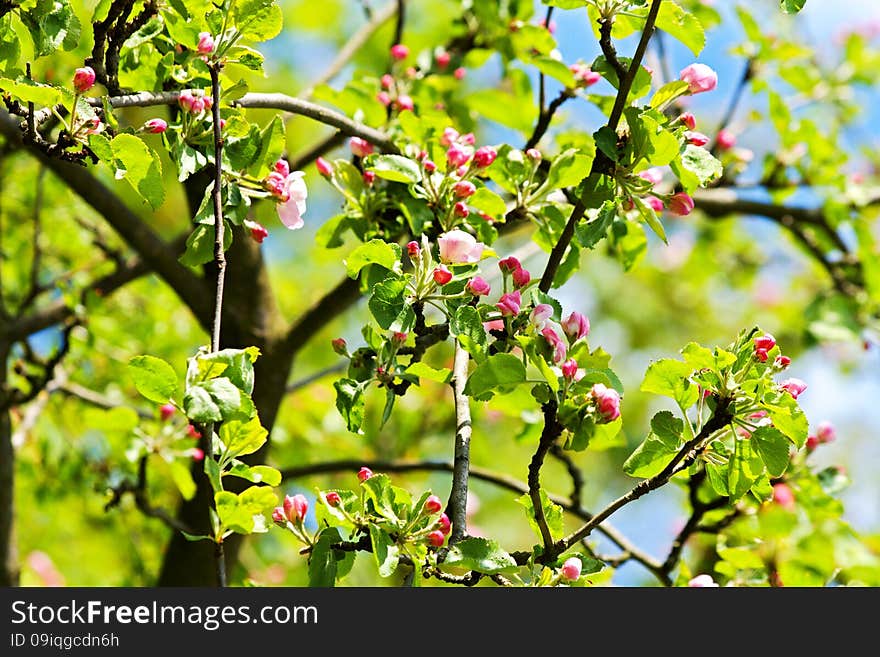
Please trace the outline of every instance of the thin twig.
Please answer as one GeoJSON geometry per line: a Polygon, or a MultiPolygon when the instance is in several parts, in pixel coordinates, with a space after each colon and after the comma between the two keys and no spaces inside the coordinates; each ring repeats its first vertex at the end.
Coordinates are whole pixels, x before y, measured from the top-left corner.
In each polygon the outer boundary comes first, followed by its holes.
{"type": "Polygon", "coordinates": [[[346,370],[348,366],[348,362],[342,361],[342,362],[332,365],[317,371],[301,379],[292,382],[288,384],[285,391],[288,395],[308,386],[317,381],[330,375],[340,373],[346,370]]]}
{"type": "Polygon", "coordinates": [[[472,431],[469,397],[464,392],[467,379],[470,355],[456,339],[452,383],[455,404],[456,424],[452,485],[447,506],[452,524],[452,529],[448,544],[454,544],[467,536],[467,516],[466,512],[470,463],[470,442],[472,431]]]}
{"type": "Polygon", "coordinates": [[[547,453],[561,433],[563,428],[556,419],[557,405],[555,400],[551,400],[543,404],[544,425],[537,448],[530,462],[528,469],[528,480],[529,495],[533,508],[533,513],[543,541],[545,555],[553,551],[553,539],[543,509],[543,502],[541,498],[540,471],[547,453]]]}
{"type": "Polygon", "coordinates": [[[717,134],[728,128],[743,96],[744,91],[752,77],[754,72],[753,61],[750,57],[746,62],[743,72],[736,87],[725,112],[717,127],[710,149],[713,154],[717,152],[718,147],[717,134]]]}

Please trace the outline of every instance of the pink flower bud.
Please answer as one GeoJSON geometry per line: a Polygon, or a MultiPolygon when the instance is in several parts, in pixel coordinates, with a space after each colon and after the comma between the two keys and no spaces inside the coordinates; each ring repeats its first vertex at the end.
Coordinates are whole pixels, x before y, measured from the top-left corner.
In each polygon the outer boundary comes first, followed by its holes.
{"type": "Polygon", "coordinates": [[[573,380],[577,374],[578,366],[577,362],[573,359],[567,359],[562,363],[561,368],[562,373],[563,377],[569,381],[573,380]]]}
{"type": "Polygon", "coordinates": [[[821,443],[826,443],[833,442],[836,438],[836,431],[833,425],[827,421],[823,421],[818,425],[816,433],[817,437],[821,443]]]}
{"type": "Polygon", "coordinates": [[[562,328],[571,343],[588,336],[590,329],[590,323],[588,318],[577,311],[573,311],[562,323],[562,328]]]}
{"type": "Polygon", "coordinates": [[[162,405],[159,409],[160,417],[162,421],[166,421],[175,414],[176,408],[173,404],[169,403],[162,405]]]}
{"type": "Polygon", "coordinates": [[[439,140],[441,145],[447,148],[451,146],[459,140],[460,135],[457,130],[451,127],[446,127],[443,132],[439,140]]]}
{"type": "Polygon", "coordinates": [[[716,136],[716,142],[719,149],[726,150],[733,148],[736,144],[736,136],[731,132],[723,129],[718,132],[716,136]]]}
{"type": "Polygon", "coordinates": [[[792,490],[786,483],[780,482],[773,485],[773,500],[775,503],[788,510],[793,510],[795,506],[795,498],[792,490]]]}
{"type": "Polygon", "coordinates": [[[273,164],[273,171],[277,173],[286,178],[290,173],[289,164],[285,159],[281,158],[273,164]]]}
{"type": "Polygon", "coordinates": [[[445,50],[440,52],[435,55],[435,60],[438,66],[445,69],[449,64],[451,60],[451,55],[445,50]]]}
{"type": "Polygon", "coordinates": [[[318,157],[315,162],[316,168],[320,175],[326,178],[331,178],[334,172],[334,169],[332,164],[322,157],[318,157]]]}
{"type": "Polygon", "coordinates": [[[598,413],[605,422],[610,422],[616,420],[620,415],[620,397],[616,390],[607,387],[603,384],[597,383],[593,385],[590,393],[596,406],[598,413]]]}
{"type": "Polygon", "coordinates": [[[474,133],[466,133],[460,136],[459,141],[462,144],[471,146],[475,144],[476,139],[474,133]]]}
{"type": "Polygon", "coordinates": [[[198,114],[204,111],[206,107],[205,98],[201,96],[195,96],[192,100],[190,107],[191,113],[198,114]]]}
{"type": "Polygon", "coordinates": [[[521,267],[513,272],[512,279],[514,284],[517,288],[521,288],[525,286],[529,283],[531,279],[530,272],[525,269],[521,267]]]}
{"type": "Polygon", "coordinates": [[[446,152],[447,162],[450,167],[456,168],[467,163],[471,155],[469,150],[457,144],[453,144],[446,152]]]}
{"type": "Polygon", "coordinates": [[[433,270],[432,275],[436,284],[442,286],[450,282],[453,276],[452,272],[444,265],[440,264],[433,270]]]}
{"type": "Polygon", "coordinates": [[[459,67],[454,70],[453,75],[456,80],[461,80],[465,77],[467,72],[464,67],[459,67]]]}
{"type": "MultiPolygon", "coordinates": [[[[441,261],[452,264],[469,263],[477,263],[481,258],[485,245],[479,242],[471,234],[459,229],[454,229],[443,234],[437,240],[441,261]]],[[[458,216],[467,216],[467,206],[462,202],[456,204],[455,211],[458,216]],[[460,215],[458,205],[462,205],[465,213],[460,215]]]]}
{"type": "Polygon", "coordinates": [[[655,196],[650,195],[643,198],[644,202],[657,213],[661,213],[664,209],[664,205],[662,200],[655,196]]]}
{"type": "Polygon", "coordinates": [[[774,367],[781,370],[788,368],[791,364],[791,358],[787,356],[783,355],[778,355],[774,361],[774,367]]]}
{"type": "Polygon", "coordinates": [[[187,436],[192,439],[201,439],[201,434],[196,428],[193,424],[188,424],[187,429],[187,436]]]}
{"type": "Polygon", "coordinates": [[[376,98],[383,106],[388,107],[392,101],[391,97],[386,91],[381,91],[376,94],[376,98]]]}
{"type": "Polygon", "coordinates": [[[215,47],[215,43],[212,35],[208,32],[200,32],[197,48],[198,53],[205,55],[212,53],[215,47]]]}
{"type": "Polygon", "coordinates": [[[534,162],[540,162],[542,159],[542,154],[538,149],[534,148],[530,148],[525,152],[527,157],[534,162]]]}
{"type": "Polygon", "coordinates": [[[695,206],[694,201],[691,196],[684,192],[680,192],[671,197],[668,202],[668,207],[671,212],[679,216],[685,216],[691,213],[695,206]]]}
{"type": "Polygon", "coordinates": [[[702,133],[693,131],[686,131],[684,135],[687,142],[693,145],[700,146],[705,146],[710,140],[708,136],[702,133]]]}
{"type": "Polygon", "coordinates": [[[451,531],[451,521],[445,513],[442,513],[438,519],[437,523],[439,527],[439,531],[441,531],[444,536],[448,535],[451,531]]]}
{"type": "Polygon", "coordinates": [[[427,173],[433,173],[436,169],[436,165],[433,161],[429,160],[425,160],[424,163],[424,167],[427,173]]]}
{"type": "Polygon", "coordinates": [[[194,100],[194,96],[190,90],[184,90],[179,93],[178,98],[178,102],[182,109],[192,112],[192,103],[194,100]]]}
{"type": "Polygon", "coordinates": [[[580,577],[582,566],[581,560],[577,557],[571,557],[566,560],[561,568],[561,573],[563,578],[570,581],[576,580],[580,577]]]}
{"type": "Polygon", "coordinates": [[[334,491],[330,491],[326,493],[325,498],[328,504],[333,507],[337,507],[341,502],[341,498],[338,492],[334,491]]]}
{"type": "Polygon", "coordinates": [[[480,168],[485,168],[490,166],[495,160],[497,156],[497,152],[492,146],[483,146],[474,153],[474,165],[480,168]]]}
{"type": "Polygon", "coordinates": [[[688,83],[690,93],[695,94],[710,91],[716,88],[718,81],[717,74],[707,65],[698,63],[694,63],[683,69],[680,73],[680,79],[688,83]]]}
{"type": "Polygon", "coordinates": [[[283,502],[283,509],[288,520],[294,524],[301,523],[305,518],[309,505],[305,496],[301,494],[292,496],[286,495],[283,502]]]}
{"type": "Polygon", "coordinates": [[[407,242],[406,247],[406,251],[410,258],[416,260],[421,257],[423,251],[419,247],[419,243],[414,240],[410,241],[412,242],[407,242]]]}
{"type": "Polygon", "coordinates": [[[455,215],[460,218],[465,218],[469,216],[469,210],[467,206],[463,201],[458,201],[460,202],[455,203],[453,210],[455,215]]]}
{"type": "Polygon", "coordinates": [[[408,110],[412,111],[414,108],[414,102],[412,98],[408,95],[399,95],[396,101],[396,105],[399,111],[403,111],[408,110]]]}
{"type": "Polygon", "coordinates": [[[445,541],[445,537],[444,533],[440,530],[434,530],[428,534],[428,541],[432,546],[437,547],[441,547],[445,541]]]}
{"type": "Polygon", "coordinates": [[[213,98],[210,96],[204,96],[202,100],[203,100],[204,105],[204,109],[209,110],[212,108],[213,104],[213,98]]]}
{"type": "Polygon", "coordinates": [[[755,348],[755,355],[756,359],[762,363],[768,361],[768,353],[766,349],[762,348],[755,348]]]}
{"type": "Polygon", "coordinates": [[[392,344],[398,346],[402,345],[406,342],[408,335],[406,332],[397,331],[392,334],[391,339],[392,344]]]}
{"type": "Polygon", "coordinates": [[[143,126],[143,130],[152,134],[159,134],[164,133],[167,129],[167,122],[164,120],[159,118],[155,118],[146,121],[143,126]]]}
{"type": "Polygon", "coordinates": [[[592,70],[589,66],[583,63],[577,63],[570,66],[569,68],[573,75],[577,87],[589,87],[601,80],[601,74],[592,70]]]}
{"type": "Polygon", "coordinates": [[[697,588],[706,588],[719,587],[719,584],[715,582],[711,575],[705,574],[700,574],[689,580],[688,587],[697,588]]]}
{"type": "Polygon", "coordinates": [[[795,378],[789,378],[780,384],[780,388],[786,391],[795,399],[806,390],[807,384],[802,380],[795,378]]]}
{"type": "Polygon", "coordinates": [[[566,345],[552,326],[545,326],[541,331],[541,335],[545,338],[553,350],[553,354],[552,358],[553,362],[558,364],[565,359],[567,351],[566,345]]]}
{"type": "Polygon", "coordinates": [[[458,181],[453,188],[454,195],[458,198],[467,198],[473,195],[476,191],[475,185],[469,181],[458,181]]]}
{"type": "Polygon", "coordinates": [[[475,296],[481,296],[488,295],[491,290],[490,284],[486,280],[479,276],[477,276],[467,281],[466,290],[475,296]]]}
{"type": "Polygon", "coordinates": [[[441,501],[439,497],[435,495],[430,495],[426,500],[424,504],[424,508],[427,513],[432,514],[437,513],[441,511],[443,506],[441,501]]]}
{"type": "Polygon", "coordinates": [[[360,468],[359,472],[357,474],[359,481],[363,482],[372,477],[374,473],[367,467],[365,466],[360,468]]]}
{"type": "Polygon", "coordinates": [[[496,306],[503,316],[515,316],[519,314],[521,305],[521,297],[520,293],[517,289],[516,291],[502,295],[496,306]]]}
{"type": "Polygon", "coordinates": [[[694,116],[691,112],[683,112],[678,118],[679,121],[685,125],[688,129],[693,130],[696,128],[696,120],[694,116]]]}
{"type": "Polygon", "coordinates": [[[809,452],[813,452],[820,443],[820,441],[818,437],[814,435],[809,435],[806,442],[806,447],[809,452]]]}
{"type": "Polygon", "coordinates": [[[374,149],[373,145],[369,142],[359,137],[352,137],[349,142],[349,146],[352,153],[359,158],[363,158],[373,153],[374,149]]]}
{"type": "Polygon", "coordinates": [[[408,78],[413,79],[416,77],[418,72],[416,68],[412,66],[410,66],[406,68],[405,73],[408,78]]]}
{"type": "Polygon", "coordinates": [[[269,234],[267,229],[259,223],[255,222],[250,222],[249,231],[250,236],[256,243],[261,244],[269,234]]]}
{"type": "Polygon", "coordinates": [[[286,524],[287,520],[286,516],[282,507],[275,507],[272,513],[272,518],[275,523],[286,524]]]}
{"type": "Polygon", "coordinates": [[[500,269],[503,274],[511,273],[521,268],[521,264],[517,258],[513,256],[509,256],[505,258],[500,260],[498,264],[500,269]]]}
{"type": "Polygon", "coordinates": [[[772,349],[777,344],[775,338],[770,333],[765,333],[764,335],[754,338],[753,342],[756,349],[764,349],[768,351],[772,349]]]}
{"type": "Polygon", "coordinates": [[[95,72],[90,66],[84,66],[86,67],[76,68],[73,80],[73,84],[75,91],[79,94],[83,93],[91,89],[95,82],[96,76],[95,72]]]}
{"type": "Polygon", "coordinates": [[[196,447],[192,448],[191,455],[193,460],[199,462],[204,460],[205,454],[201,448],[196,447]]]}
{"type": "Polygon", "coordinates": [[[363,181],[367,187],[371,187],[375,181],[376,175],[374,171],[368,171],[363,171],[362,177],[363,181]]]}
{"type": "Polygon", "coordinates": [[[530,323],[538,329],[543,329],[546,322],[553,314],[553,307],[547,304],[539,304],[534,307],[529,316],[530,323]]]}
{"type": "Polygon", "coordinates": [[[382,87],[385,89],[391,89],[394,83],[394,79],[392,75],[386,73],[386,74],[382,75],[380,82],[382,87]]]}
{"type": "Polygon", "coordinates": [[[407,58],[409,54],[409,49],[406,45],[402,44],[396,44],[391,47],[390,52],[392,58],[399,61],[407,58]]]}
{"type": "Polygon", "coordinates": [[[347,344],[345,339],[341,338],[336,338],[331,341],[331,344],[334,352],[340,355],[347,355],[347,344]]]}

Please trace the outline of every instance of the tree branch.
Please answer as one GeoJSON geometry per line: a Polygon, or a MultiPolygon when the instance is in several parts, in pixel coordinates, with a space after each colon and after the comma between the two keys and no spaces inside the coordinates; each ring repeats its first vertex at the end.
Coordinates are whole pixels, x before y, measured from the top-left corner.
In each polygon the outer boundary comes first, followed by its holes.
{"type": "Polygon", "coordinates": [[[455,400],[456,428],[454,446],[454,457],[452,483],[449,499],[447,506],[452,523],[452,529],[449,541],[450,545],[467,537],[466,512],[470,463],[470,442],[472,430],[469,398],[464,391],[467,380],[470,355],[456,339],[454,357],[452,386],[455,400]]]}
{"type": "Polygon", "coordinates": [[[557,405],[555,400],[551,400],[541,405],[544,417],[544,425],[537,448],[528,467],[528,492],[532,503],[534,516],[542,537],[545,555],[552,553],[554,542],[543,509],[543,503],[541,498],[540,471],[547,453],[563,430],[556,417],[557,405]]]}

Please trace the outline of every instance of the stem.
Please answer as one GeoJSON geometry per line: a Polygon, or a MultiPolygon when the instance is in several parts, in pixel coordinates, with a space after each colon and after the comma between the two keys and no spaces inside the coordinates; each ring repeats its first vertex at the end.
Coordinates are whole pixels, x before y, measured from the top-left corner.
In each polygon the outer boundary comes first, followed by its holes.
{"type": "Polygon", "coordinates": [[[544,546],[544,554],[553,559],[554,542],[544,514],[541,496],[540,471],[546,456],[560,434],[562,429],[556,420],[557,403],[553,399],[542,406],[545,422],[536,452],[533,456],[528,469],[528,477],[529,495],[532,502],[535,519],[541,534],[544,546]]]}
{"type": "MultiPolygon", "coordinates": [[[[220,130],[220,94],[219,75],[220,63],[212,62],[209,67],[211,77],[213,102],[212,111],[214,146],[214,177],[212,195],[215,225],[214,258],[217,269],[215,304],[211,335],[211,352],[220,351],[220,337],[226,264],[224,249],[224,233],[225,227],[222,212],[222,152],[223,142],[220,130]]],[[[226,568],[222,534],[216,538],[215,557],[218,587],[226,587],[226,568]]],[[[209,452],[212,443],[214,424],[206,426],[209,452]]],[[[213,454],[209,454],[206,458],[213,458],[213,454]]]]}
{"type": "Polygon", "coordinates": [[[464,393],[470,356],[456,339],[453,370],[454,377],[452,382],[454,394],[456,418],[456,428],[452,482],[448,505],[450,512],[452,527],[449,544],[453,544],[467,536],[466,513],[470,460],[470,442],[472,431],[469,399],[464,393]]]}

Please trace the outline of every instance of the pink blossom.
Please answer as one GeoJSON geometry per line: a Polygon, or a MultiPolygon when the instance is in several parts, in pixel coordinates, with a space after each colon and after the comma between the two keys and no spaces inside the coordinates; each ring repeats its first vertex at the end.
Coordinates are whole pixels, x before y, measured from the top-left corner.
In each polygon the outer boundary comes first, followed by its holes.
{"type": "Polygon", "coordinates": [[[287,520],[286,516],[282,507],[275,507],[272,513],[272,518],[274,522],[281,524],[286,524],[287,520]]]}
{"type": "Polygon", "coordinates": [[[591,395],[595,404],[598,412],[604,422],[610,422],[616,420],[620,415],[620,397],[616,390],[607,387],[603,384],[597,383],[591,387],[591,395]]]}
{"type": "Polygon", "coordinates": [[[73,85],[75,90],[79,95],[91,89],[95,82],[96,76],[95,72],[90,66],[84,66],[86,67],[76,68],[73,80],[73,85]]]}
{"type": "Polygon", "coordinates": [[[425,160],[424,163],[424,167],[427,173],[433,173],[436,169],[436,165],[433,161],[429,160],[425,160]]]}
{"type": "Polygon", "coordinates": [[[492,146],[483,146],[474,153],[474,165],[479,168],[485,168],[490,166],[495,160],[497,156],[497,152],[492,146]]]}
{"type": "Polygon", "coordinates": [[[577,375],[578,365],[575,360],[570,358],[564,361],[561,366],[561,370],[563,377],[570,381],[574,379],[577,375]]]}
{"type": "Polygon", "coordinates": [[[685,125],[688,129],[693,130],[696,128],[696,120],[694,116],[691,112],[683,112],[678,118],[679,121],[685,125]]]}
{"type": "Polygon", "coordinates": [[[304,520],[309,506],[308,501],[305,496],[301,494],[292,496],[286,495],[283,502],[283,509],[286,516],[289,521],[295,524],[300,523],[304,520]]]}
{"type": "Polygon", "coordinates": [[[456,168],[467,163],[471,156],[470,148],[469,149],[457,144],[452,144],[446,152],[447,162],[451,168],[456,168]]]}
{"type": "Polygon", "coordinates": [[[467,206],[467,204],[462,201],[458,201],[454,206],[453,211],[456,216],[460,218],[464,218],[468,217],[470,212],[467,206]]]}
{"type": "Polygon", "coordinates": [[[777,344],[775,338],[770,333],[765,333],[764,335],[754,338],[753,342],[756,349],[763,349],[768,351],[772,349],[777,344]]]}
{"type": "Polygon", "coordinates": [[[372,477],[374,473],[368,467],[364,466],[360,468],[357,474],[359,481],[363,482],[372,477]]]}
{"type": "Polygon", "coordinates": [[[570,581],[576,580],[580,577],[582,566],[581,560],[577,557],[571,557],[566,560],[561,568],[561,573],[563,578],[570,581]]]}
{"type": "Polygon", "coordinates": [[[273,165],[273,171],[274,171],[284,177],[287,177],[290,173],[289,163],[284,159],[278,159],[273,165]]]}
{"type": "Polygon", "coordinates": [[[816,432],[817,437],[821,443],[826,443],[833,442],[836,438],[836,431],[834,426],[829,421],[823,421],[818,426],[816,432]]]}
{"type": "Polygon", "coordinates": [[[279,196],[277,185],[272,192],[282,201],[276,204],[276,210],[281,221],[288,229],[293,230],[301,228],[304,224],[302,216],[306,211],[307,188],[303,178],[305,174],[301,171],[293,171],[281,183],[279,196]]]}
{"type": "Polygon", "coordinates": [[[373,153],[374,152],[374,148],[372,144],[364,139],[359,137],[352,137],[349,142],[349,146],[352,153],[359,158],[363,158],[373,153]]]}
{"type": "Polygon", "coordinates": [[[421,254],[421,250],[419,245],[417,241],[414,240],[407,243],[406,247],[408,255],[412,259],[418,259],[421,254]]]}
{"type": "Polygon", "coordinates": [[[454,229],[443,234],[437,240],[441,261],[453,264],[478,262],[482,256],[485,245],[479,242],[470,234],[462,230],[454,229]]]}
{"type": "Polygon", "coordinates": [[[363,181],[367,187],[371,187],[375,181],[376,175],[374,171],[368,170],[363,172],[362,177],[363,181]]]}
{"type": "Polygon", "coordinates": [[[449,64],[451,60],[451,54],[444,50],[440,52],[435,55],[435,60],[439,68],[446,68],[449,64]]]}
{"type": "Polygon", "coordinates": [[[517,288],[521,288],[525,287],[529,283],[531,279],[530,272],[524,268],[520,267],[513,272],[512,279],[514,284],[517,288]]]}
{"type": "Polygon", "coordinates": [[[484,296],[489,294],[491,290],[490,284],[486,280],[479,276],[477,276],[467,281],[466,290],[475,296],[484,296]]]}
{"type": "Polygon", "coordinates": [[[426,500],[424,504],[424,508],[426,512],[430,514],[434,514],[440,512],[443,507],[442,502],[439,497],[435,495],[430,495],[426,500]]]}
{"type": "Polygon", "coordinates": [[[715,582],[711,575],[705,574],[700,574],[689,580],[688,587],[697,588],[706,588],[719,587],[719,584],[715,582]]]}
{"type": "Polygon", "coordinates": [[[562,328],[571,343],[575,342],[587,336],[590,330],[590,323],[588,318],[584,315],[574,310],[562,323],[562,328]]]}
{"type": "Polygon", "coordinates": [[[674,214],[681,216],[685,216],[691,213],[695,206],[693,198],[685,192],[681,192],[672,196],[669,200],[667,205],[670,211],[674,214]]]}
{"type": "Polygon", "coordinates": [[[333,176],[334,169],[332,164],[322,157],[318,157],[315,162],[317,170],[322,177],[329,178],[333,176]]]}
{"type": "Polygon", "coordinates": [[[469,181],[458,181],[453,187],[453,193],[458,198],[467,198],[473,195],[476,191],[475,185],[469,181]]]}
{"type": "Polygon", "coordinates": [[[443,534],[444,536],[448,535],[451,531],[451,522],[448,516],[443,512],[438,519],[437,522],[439,529],[443,534]]]}
{"type": "Polygon", "coordinates": [[[774,367],[781,370],[788,368],[792,362],[790,357],[780,354],[775,358],[774,363],[774,367]]]}
{"type": "Polygon", "coordinates": [[[397,110],[401,111],[410,110],[411,112],[414,108],[414,102],[412,98],[408,95],[399,95],[396,101],[397,110]]]}
{"type": "Polygon", "coordinates": [[[503,274],[506,274],[517,270],[521,268],[521,264],[517,258],[513,256],[509,256],[505,258],[500,260],[499,260],[498,264],[500,269],[503,274]]]}
{"type": "Polygon", "coordinates": [[[436,284],[442,286],[450,282],[453,276],[452,272],[444,265],[440,264],[433,270],[432,275],[436,284]]]}
{"type": "Polygon", "coordinates": [[[246,220],[245,225],[249,232],[250,237],[257,243],[260,244],[267,238],[269,234],[267,229],[257,222],[246,220]]]}
{"type": "Polygon", "coordinates": [[[160,406],[159,411],[161,420],[166,421],[175,414],[176,408],[173,404],[169,403],[160,406]]]}
{"type": "Polygon", "coordinates": [[[778,387],[788,392],[795,400],[806,390],[807,384],[802,380],[795,378],[789,378],[781,383],[778,387]]]}
{"type": "Polygon", "coordinates": [[[453,74],[454,78],[458,80],[462,80],[466,75],[467,71],[464,67],[459,67],[454,70],[453,74]]]}
{"type": "Polygon", "coordinates": [[[193,424],[188,424],[187,429],[187,437],[194,439],[201,439],[201,434],[196,428],[193,424]]]}
{"type": "Polygon", "coordinates": [[[580,87],[586,87],[591,86],[601,80],[601,75],[597,72],[592,71],[588,65],[581,63],[577,63],[570,66],[569,68],[573,75],[577,86],[580,87]]]}
{"type": "Polygon", "coordinates": [[[198,53],[205,55],[212,53],[215,47],[215,43],[212,35],[208,32],[200,32],[197,48],[198,53]]]}
{"type": "Polygon", "coordinates": [[[657,213],[661,213],[664,209],[664,205],[662,200],[657,197],[652,195],[648,195],[643,198],[644,202],[653,210],[657,213]]]}
{"type": "Polygon", "coordinates": [[[755,348],[755,355],[758,361],[762,362],[766,362],[768,359],[768,353],[766,349],[762,348],[755,348]]]}
{"type": "Polygon", "coordinates": [[[392,100],[390,95],[385,91],[381,91],[376,94],[376,98],[383,106],[387,107],[391,104],[392,100]]]}
{"type": "Polygon", "coordinates": [[[721,129],[716,136],[716,141],[718,148],[725,150],[732,149],[736,144],[736,137],[731,131],[721,129]]]}
{"type": "Polygon", "coordinates": [[[520,292],[518,290],[502,295],[495,307],[505,316],[515,316],[519,314],[522,301],[521,298],[520,292]]]}
{"type": "Polygon", "coordinates": [[[147,120],[142,127],[147,132],[153,134],[159,134],[164,133],[167,129],[167,122],[160,118],[155,118],[147,120]]]}
{"type": "Polygon", "coordinates": [[[443,132],[439,140],[442,145],[447,148],[451,146],[459,140],[460,134],[454,128],[450,127],[446,127],[443,132]]]}
{"type": "Polygon", "coordinates": [[[503,319],[498,319],[494,320],[483,322],[483,327],[487,332],[496,331],[504,331],[505,327],[503,319]]]}
{"type": "Polygon", "coordinates": [[[385,89],[390,89],[394,83],[394,79],[392,75],[386,73],[381,77],[380,82],[381,86],[385,89]]]}
{"type": "Polygon", "coordinates": [[[559,363],[565,359],[567,350],[565,342],[561,338],[552,326],[545,326],[541,331],[541,335],[545,338],[553,350],[553,363],[559,363]]]}
{"type": "Polygon", "coordinates": [[[686,131],[684,134],[685,138],[690,144],[698,146],[704,146],[709,143],[710,140],[708,136],[702,133],[694,131],[686,131]]]}
{"type": "Polygon", "coordinates": [[[680,73],[680,79],[688,83],[690,93],[695,94],[710,91],[716,88],[718,81],[717,74],[709,66],[699,63],[694,63],[683,69],[680,73]]]}
{"type": "Polygon", "coordinates": [[[527,157],[534,162],[540,162],[542,159],[542,154],[538,149],[534,148],[530,148],[525,152],[527,157]]]}
{"type": "Polygon", "coordinates": [[[404,60],[408,57],[409,53],[409,49],[406,45],[402,44],[396,44],[391,47],[390,52],[392,58],[398,61],[404,60]]]}
{"type": "Polygon", "coordinates": [[[445,541],[445,537],[444,533],[440,530],[434,530],[428,534],[428,542],[434,547],[441,547],[445,541]]]}
{"type": "Polygon", "coordinates": [[[461,144],[473,146],[476,140],[474,133],[465,133],[459,137],[459,141],[461,144]]]}
{"type": "Polygon", "coordinates": [[[795,506],[795,497],[790,487],[786,483],[780,482],[773,485],[773,500],[775,503],[788,510],[793,510],[795,506]]]}
{"type": "Polygon", "coordinates": [[[538,329],[543,329],[547,320],[553,315],[553,307],[547,304],[539,304],[534,307],[529,316],[530,323],[538,329]]]}
{"type": "Polygon", "coordinates": [[[337,507],[341,502],[341,497],[338,492],[334,491],[330,491],[326,493],[325,498],[328,504],[333,507],[337,507]]]}
{"type": "Polygon", "coordinates": [[[192,459],[198,462],[204,460],[205,454],[204,450],[198,447],[193,447],[191,453],[192,459]]]}
{"type": "Polygon", "coordinates": [[[663,170],[658,167],[651,167],[637,174],[639,177],[649,182],[653,185],[659,184],[663,179],[663,170]]]}

